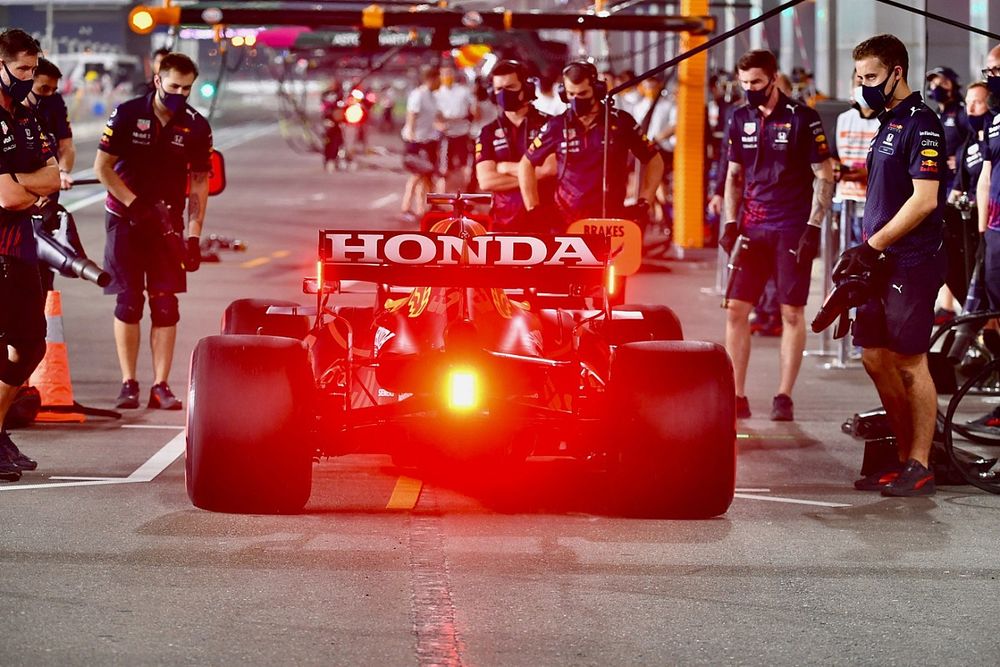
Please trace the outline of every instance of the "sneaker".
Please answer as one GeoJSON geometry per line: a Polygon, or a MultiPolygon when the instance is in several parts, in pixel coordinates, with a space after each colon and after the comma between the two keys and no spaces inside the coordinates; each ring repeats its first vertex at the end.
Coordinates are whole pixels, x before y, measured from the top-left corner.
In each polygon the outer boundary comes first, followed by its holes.
{"type": "Polygon", "coordinates": [[[135,409],[139,408],[139,385],[137,381],[133,379],[131,380],[123,381],[120,393],[116,402],[116,408],[123,409],[135,409]]]}
{"type": "Polygon", "coordinates": [[[0,480],[10,482],[17,482],[21,477],[21,468],[12,459],[6,448],[0,448],[0,480]]]}
{"type": "Polygon", "coordinates": [[[0,449],[6,454],[9,461],[22,470],[34,471],[37,467],[37,462],[23,454],[14,443],[7,432],[0,432],[0,449]]]}
{"type": "Polygon", "coordinates": [[[736,417],[739,419],[747,419],[751,417],[751,412],[748,401],[747,396],[736,396],[736,417]]]}
{"type": "Polygon", "coordinates": [[[771,417],[771,421],[785,421],[789,422],[794,420],[793,411],[793,401],[787,394],[778,394],[773,399],[771,417]]]}
{"type": "Polygon", "coordinates": [[[956,317],[956,313],[954,311],[942,308],[935,309],[934,318],[934,325],[939,326],[948,323],[956,317]]]}
{"type": "Polygon", "coordinates": [[[896,478],[881,489],[882,496],[905,497],[931,495],[935,493],[935,484],[933,472],[914,459],[910,459],[896,478]]]}
{"type": "Polygon", "coordinates": [[[904,467],[902,463],[900,461],[891,467],[870,474],[855,481],[853,485],[856,490],[865,491],[878,491],[897,479],[904,467]]]}
{"type": "Polygon", "coordinates": [[[169,387],[166,382],[156,384],[151,387],[149,400],[147,408],[169,410],[182,410],[182,403],[178,400],[169,387]]]}
{"type": "Polygon", "coordinates": [[[1000,428],[1000,405],[996,409],[977,419],[968,421],[967,424],[977,430],[983,430],[992,431],[1000,428]]]}

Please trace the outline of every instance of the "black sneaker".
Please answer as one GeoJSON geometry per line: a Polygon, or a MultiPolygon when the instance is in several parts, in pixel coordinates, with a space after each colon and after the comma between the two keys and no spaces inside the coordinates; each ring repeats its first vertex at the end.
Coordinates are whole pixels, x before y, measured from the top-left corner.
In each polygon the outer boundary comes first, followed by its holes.
{"type": "Polygon", "coordinates": [[[855,481],[853,485],[856,490],[865,491],[879,491],[888,484],[896,480],[905,466],[900,462],[891,467],[870,474],[855,481]]]}
{"type": "Polygon", "coordinates": [[[138,382],[132,378],[132,380],[123,381],[120,393],[116,402],[116,408],[123,409],[135,409],[139,408],[139,395],[140,391],[138,382]]]}
{"type": "Polygon", "coordinates": [[[771,417],[771,421],[787,421],[789,422],[794,420],[793,409],[793,401],[787,394],[778,394],[773,399],[771,417]]]}
{"type": "Polygon", "coordinates": [[[0,432],[0,448],[6,455],[9,460],[16,466],[22,470],[34,471],[37,467],[37,461],[33,460],[22,453],[13,442],[7,432],[0,432]]]}
{"type": "Polygon", "coordinates": [[[747,396],[736,396],[736,417],[739,419],[747,419],[751,417],[751,412],[748,401],[747,396]]]}
{"type": "Polygon", "coordinates": [[[168,410],[182,410],[182,403],[178,400],[169,387],[166,382],[156,384],[151,388],[149,401],[147,406],[148,408],[168,410]]]}
{"type": "Polygon", "coordinates": [[[899,474],[897,478],[882,488],[880,493],[884,496],[905,497],[932,495],[936,492],[933,472],[914,459],[910,459],[903,470],[899,474]]]}
{"type": "Polygon", "coordinates": [[[12,459],[8,451],[4,448],[0,448],[0,480],[10,482],[16,482],[22,477],[21,469],[12,459]]]}

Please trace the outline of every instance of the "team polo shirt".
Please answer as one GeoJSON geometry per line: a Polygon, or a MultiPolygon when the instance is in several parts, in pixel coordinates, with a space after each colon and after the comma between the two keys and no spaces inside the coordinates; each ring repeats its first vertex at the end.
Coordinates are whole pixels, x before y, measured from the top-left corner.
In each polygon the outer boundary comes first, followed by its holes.
{"type": "Polygon", "coordinates": [[[977,184],[984,164],[986,152],[986,140],[980,141],[971,131],[966,140],[956,153],[957,162],[956,174],[950,189],[968,193],[971,200],[975,201],[977,184]]]}
{"type": "Polygon", "coordinates": [[[34,111],[38,122],[45,133],[51,149],[58,159],[58,142],[64,139],[72,138],[73,134],[70,123],[68,110],[62,96],[57,92],[49,96],[40,98],[34,111]]]}
{"type": "MultiPolygon", "coordinates": [[[[588,129],[569,111],[554,117],[543,127],[539,136],[532,141],[525,155],[536,168],[553,152],[557,155],[557,181],[555,198],[562,210],[572,212],[577,216],[599,215],[601,208],[603,176],[605,113],[603,107],[598,111],[597,121],[588,129]]],[[[608,181],[607,202],[610,210],[620,209],[624,203],[628,175],[627,156],[630,151],[639,160],[646,164],[659,150],[642,133],[634,118],[626,112],[612,108],[610,116],[608,163],[608,181]]]]}
{"type": "Polygon", "coordinates": [[[991,162],[990,184],[988,206],[988,229],[1000,231],[1000,113],[993,117],[991,124],[986,129],[986,153],[985,160],[991,162]]]}
{"type": "MultiPolygon", "coordinates": [[[[33,113],[20,104],[15,104],[12,115],[0,106],[0,174],[30,173],[41,169],[53,155],[48,142],[33,113]]],[[[0,255],[15,257],[30,262],[37,261],[36,245],[30,219],[30,210],[20,211],[10,211],[0,208],[0,255]]]]}
{"type": "Polygon", "coordinates": [[[758,109],[743,105],[735,110],[728,129],[729,161],[742,165],[744,173],[743,228],[780,229],[803,228],[808,222],[812,205],[814,176],[811,165],[821,163],[830,157],[829,143],[818,113],[807,106],[779,92],[778,102],[770,115],[765,117],[758,109]]]}
{"type": "MultiPolygon", "coordinates": [[[[505,162],[519,162],[530,144],[539,136],[542,128],[551,117],[529,105],[529,111],[519,126],[513,124],[502,111],[494,121],[483,127],[475,147],[475,164],[486,161],[505,162]]],[[[494,191],[493,215],[498,229],[510,225],[523,210],[524,206],[519,187],[508,191],[494,191]]]]}
{"type": "MultiPolygon", "coordinates": [[[[132,192],[148,201],[163,201],[177,211],[183,210],[189,172],[209,172],[212,135],[208,122],[195,110],[189,106],[174,114],[165,126],[161,125],[153,110],[153,93],[121,103],[109,118],[100,141],[99,149],[117,157],[114,170],[132,192]]],[[[109,193],[105,204],[109,211],[122,216],[127,208],[109,193]]]]}
{"type": "Polygon", "coordinates": [[[863,238],[867,240],[893,218],[913,193],[913,180],[933,180],[939,183],[937,208],[916,227],[885,250],[903,266],[915,265],[933,256],[941,246],[942,240],[943,209],[946,197],[947,171],[944,135],[940,120],[934,112],[923,103],[919,93],[914,92],[881,118],[881,126],[872,141],[867,160],[869,174],[867,203],[863,220],[863,238]]]}
{"type": "Polygon", "coordinates": [[[967,115],[963,104],[958,101],[949,101],[939,115],[944,132],[945,144],[945,155],[949,157],[956,156],[959,148],[967,139],[971,132],[967,125],[967,115]]]}

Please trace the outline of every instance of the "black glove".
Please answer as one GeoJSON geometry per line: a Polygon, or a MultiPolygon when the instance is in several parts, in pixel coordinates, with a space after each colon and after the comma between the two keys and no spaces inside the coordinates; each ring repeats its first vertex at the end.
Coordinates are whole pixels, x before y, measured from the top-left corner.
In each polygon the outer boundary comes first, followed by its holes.
{"type": "Polygon", "coordinates": [[[164,225],[161,213],[155,204],[149,202],[137,197],[127,208],[127,213],[130,220],[134,226],[147,227],[145,228],[162,232],[164,225]]]}
{"type": "Polygon", "coordinates": [[[554,225],[554,220],[557,216],[552,215],[552,210],[546,211],[546,207],[537,204],[532,210],[525,209],[523,217],[523,222],[524,232],[531,234],[547,234],[552,232],[554,225]]]}
{"type": "Polygon", "coordinates": [[[186,255],[184,263],[185,270],[189,272],[194,272],[199,269],[201,261],[201,250],[199,237],[195,236],[188,236],[186,244],[186,255]]]}
{"type": "Polygon", "coordinates": [[[832,276],[833,282],[837,284],[848,278],[863,276],[872,272],[878,267],[882,252],[870,246],[866,241],[856,246],[850,248],[843,252],[833,270],[832,276]]]}
{"type": "Polygon", "coordinates": [[[737,238],[739,234],[738,225],[737,221],[730,221],[725,223],[723,233],[719,240],[719,246],[725,251],[727,255],[731,254],[737,238]]]}
{"type": "Polygon", "coordinates": [[[813,261],[818,254],[820,246],[820,228],[809,223],[800,238],[796,252],[796,257],[799,264],[807,264],[813,261]]]}

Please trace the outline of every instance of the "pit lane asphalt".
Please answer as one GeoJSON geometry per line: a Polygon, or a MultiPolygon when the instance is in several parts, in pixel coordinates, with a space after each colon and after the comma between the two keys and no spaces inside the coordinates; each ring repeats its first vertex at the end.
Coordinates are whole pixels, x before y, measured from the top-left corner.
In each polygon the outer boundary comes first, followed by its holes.
{"type": "MultiPolygon", "coordinates": [[[[568,469],[539,465],[505,503],[466,490],[461,483],[421,483],[401,476],[385,457],[355,456],[324,462],[315,468],[313,496],[303,515],[277,517],[212,514],[192,508],[185,495],[180,453],[183,413],[128,411],[120,422],[94,419],[83,425],[37,426],[14,433],[21,447],[40,461],[40,470],[0,489],[0,664],[367,664],[570,665],[701,664],[996,663],[997,522],[1000,499],[962,487],[943,487],[934,498],[888,499],[851,490],[862,447],[838,431],[841,420],[878,402],[861,370],[825,371],[816,358],[806,358],[795,395],[797,422],[779,425],[766,420],[777,377],[777,340],[755,338],[749,392],[755,418],[740,424],[738,496],[727,515],[708,522],[643,521],[606,516],[591,500],[595,482],[568,469]]],[[[197,338],[216,332],[224,305],[238,297],[299,298],[300,278],[313,272],[318,226],[400,227],[395,220],[403,176],[369,169],[331,175],[320,172],[318,157],[295,155],[273,131],[227,149],[228,191],[210,202],[206,231],[246,239],[250,250],[194,273],[184,297],[172,385],[184,399],[188,356],[197,338]]],[[[110,408],[120,382],[111,335],[113,300],[81,281],[60,280],[75,398],[88,406],[110,408]]],[[[713,294],[713,253],[690,252],[687,260],[644,272],[630,282],[630,301],[671,304],[680,314],[687,337],[721,341],[724,317],[713,294]]],[[[103,210],[98,202],[75,212],[84,242],[95,258],[103,247],[103,210]]],[[[145,341],[138,373],[145,398],[151,373],[145,341]]],[[[63,201],[87,197],[83,189],[63,201]]]]}

